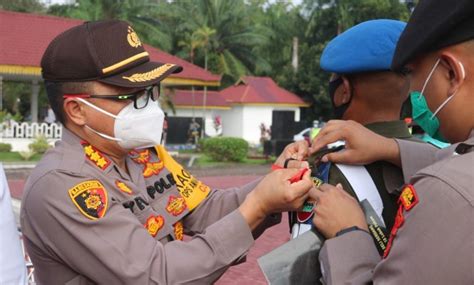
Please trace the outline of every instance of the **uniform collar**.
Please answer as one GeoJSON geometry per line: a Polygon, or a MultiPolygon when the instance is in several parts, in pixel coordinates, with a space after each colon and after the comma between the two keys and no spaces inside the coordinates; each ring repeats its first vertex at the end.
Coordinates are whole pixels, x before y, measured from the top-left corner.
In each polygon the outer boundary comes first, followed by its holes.
{"type": "Polygon", "coordinates": [[[474,129],[472,129],[470,134],[467,140],[463,142],[458,144],[455,149],[455,153],[458,154],[465,154],[474,151],[474,129]]]}
{"type": "Polygon", "coordinates": [[[466,141],[466,143],[474,144],[474,129],[472,129],[468,138],[466,141]]]}
{"type": "Polygon", "coordinates": [[[66,128],[63,128],[62,139],[65,143],[74,148],[78,150],[83,161],[88,160],[93,165],[103,172],[108,173],[113,167],[115,165],[112,159],[111,159],[105,154],[100,151],[92,145],[75,134],[71,131],[66,128]]]}
{"type": "Polygon", "coordinates": [[[412,136],[405,122],[401,120],[391,121],[379,122],[371,123],[364,126],[374,132],[385,137],[390,138],[409,138],[412,136]]]}
{"type": "Polygon", "coordinates": [[[129,156],[127,156],[126,161],[130,174],[129,175],[123,170],[115,164],[113,160],[88,143],[63,126],[62,140],[67,146],[68,152],[64,152],[66,156],[63,160],[63,164],[65,169],[75,170],[80,169],[86,160],[90,160],[91,165],[106,174],[114,169],[122,179],[126,180],[130,179],[135,182],[140,180],[141,171],[139,167],[133,162],[129,156]],[[89,159],[84,148],[89,145],[92,146],[94,152],[101,157],[105,158],[108,162],[105,167],[101,167],[95,162],[89,159]],[[74,160],[74,164],[70,162],[74,160]]]}
{"type": "Polygon", "coordinates": [[[60,168],[74,173],[80,172],[83,166],[85,161],[83,148],[80,143],[80,138],[73,133],[69,130],[63,126],[61,140],[58,146],[60,149],[63,148],[62,155],[62,159],[60,164],[60,168]]]}

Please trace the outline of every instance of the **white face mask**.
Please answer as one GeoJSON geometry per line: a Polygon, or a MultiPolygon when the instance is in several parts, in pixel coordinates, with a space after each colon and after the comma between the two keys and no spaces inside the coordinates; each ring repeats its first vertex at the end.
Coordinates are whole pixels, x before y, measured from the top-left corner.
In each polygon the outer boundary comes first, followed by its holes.
{"type": "MultiPolygon", "coordinates": [[[[115,119],[114,128],[114,132],[115,138],[99,132],[86,125],[86,127],[103,138],[115,141],[124,149],[128,150],[151,147],[160,144],[161,142],[164,118],[164,113],[158,103],[150,100],[145,108],[139,109],[134,108],[134,103],[132,102],[125,107],[116,115],[110,113],[81,98],[76,99],[98,111],[115,119]]],[[[142,96],[137,100],[147,100],[146,96],[142,96]]]]}

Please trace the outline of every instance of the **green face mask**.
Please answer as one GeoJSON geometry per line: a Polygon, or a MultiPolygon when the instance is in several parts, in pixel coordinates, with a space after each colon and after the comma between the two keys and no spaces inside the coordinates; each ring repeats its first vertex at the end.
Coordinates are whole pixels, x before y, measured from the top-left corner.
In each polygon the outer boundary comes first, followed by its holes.
{"type": "Polygon", "coordinates": [[[440,62],[439,58],[433,67],[424,83],[423,87],[421,92],[416,91],[410,92],[410,98],[412,105],[412,116],[414,121],[431,137],[443,142],[447,142],[439,132],[440,124],[438,119],[428,107],[426,100],[423,94],[433,74],[440,62]]]}
{"type": "Polygon", "coordinates": [[[441,141],[446,142],[446,141],[442,136],[439,131],[440,123],[437,117],[432,115],[434,114],[431,111],[428,107],[425,98],[421,92],[415,91],[410,93],[410,98],[412,106],[412,116],[414,121],[430,136],[436,139],[441,141]]]}

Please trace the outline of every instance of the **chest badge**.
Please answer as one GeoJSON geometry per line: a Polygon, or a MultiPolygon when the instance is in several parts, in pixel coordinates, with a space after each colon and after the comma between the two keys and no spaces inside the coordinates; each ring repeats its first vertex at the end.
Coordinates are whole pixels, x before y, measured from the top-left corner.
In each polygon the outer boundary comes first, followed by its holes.
{"type": "Polygon", "coordinates": [[[115,183],[118,189],[125,193],[130,195],[133,194],[133,191],[123,182],[119,180],[116,180],[115,183]]]}
{"type": "Polygon", "coordinates": [[[187,206],[186,205],[184,198],[180,197],[176,197],[172,195],[170,195],[166,209],[171,215],[176,216],[181,215],[179,214],[183,213],[187,206]]]}
{"type": "Polygon", "coordinates": [[[108,205],[107,192],[104,186],[97,180],[91,180],[80,183],[76,185],[68,191],[69,195],[73,202],[82,214],[91,220],[95,220],[101,218],[105,215],[108,205]]]}
{"type": "Polygon", "coordinates": [[[151,215],[147,220],[144,226],[148,230],[149,234],[153,237],[155,237],[159,231],[163,228],[165,220],[164,220],[163,216],[159,215],[155,216],[151,215]]]}

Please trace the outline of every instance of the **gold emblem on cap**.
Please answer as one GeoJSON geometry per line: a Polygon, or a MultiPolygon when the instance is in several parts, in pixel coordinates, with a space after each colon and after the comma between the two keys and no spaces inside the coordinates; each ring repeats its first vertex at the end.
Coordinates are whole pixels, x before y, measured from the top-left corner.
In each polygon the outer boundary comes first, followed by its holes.
{"type": "Polygon", "coordinates": [[[164,64],[164,65],[145,73],[136,73],[128,77],[126,76],[121,77],[128,80],[132,82],[140,82],[149,81],[157,78],[161,76],[165,73],[170,69],[176,65],[174,64],[164,64]]]}
{"type": "Polygon", "coordinates": [[[142,44],[138,36],[131,26],[129,26],[128,29],[127,40],[130,45],[135,48],[136,48],[142,45],[142,44]]]}

